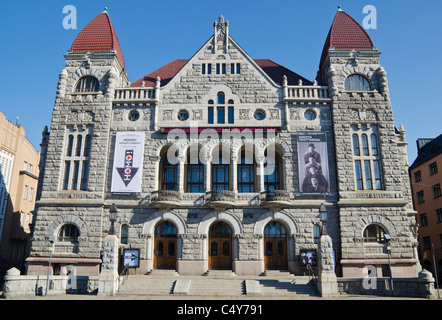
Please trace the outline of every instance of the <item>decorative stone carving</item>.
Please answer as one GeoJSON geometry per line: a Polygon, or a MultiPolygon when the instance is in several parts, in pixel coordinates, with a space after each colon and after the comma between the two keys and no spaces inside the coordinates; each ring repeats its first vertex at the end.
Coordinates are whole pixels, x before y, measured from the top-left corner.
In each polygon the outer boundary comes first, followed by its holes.
{"type": "Polygon", "coordinates": [[[172,120],[172,110],[163,110],[163,120],[172,120]]]}
{"type": "Polygon", "coordinates": [[[247,109],[239,109],[239,119],[244,120],[248,120],[250,119],[249,114],[249,110],[247,109]]]}
{"type": "Polygon", "coordinates": [[[143,119],[147,121],[150,121],[151,119],[151,110],[143,110],[143,119]]]}
{"type": "Polygon", "coordinates": [[[290,119],[293,120],[300,120],[299,110],[294,109],[290,109],[290,119]]]}
{"type": "Polygon", "coordinates": [[[94,113],[93,113],[89,111],[71,111],[67,116],[66,123],[69,124],[83,125],[84,124],[90,124],[94,122],[94,113]]]}
{"type": "Polygon", "coordinates": [[[277,109],[271,109],[269,110],[270,112],[270,120],[275,119],[280,119],[279,110],[277,109]]]}
{"type": "Polygon", "coordinates": [[[202,110],[200,109],[195,109],[197,110],[193,110],[193,115],[192,120],[202,120],[202,110]]]}
{"type": "Polygon", "coordinates": [[[122,121],[123,119],[123,111],[119,110],[114,110],[114,114],[113,119],[115,121],[122,121]]]}

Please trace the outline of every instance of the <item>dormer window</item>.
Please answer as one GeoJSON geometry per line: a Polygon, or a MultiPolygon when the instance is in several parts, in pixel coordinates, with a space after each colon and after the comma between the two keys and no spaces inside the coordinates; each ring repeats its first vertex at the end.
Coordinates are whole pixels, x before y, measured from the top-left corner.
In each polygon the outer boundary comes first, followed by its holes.
{"type": "Polygon", "coordinates": [[[76,86],[75,92],[78,93],[97,92],[99,91],[99,82],[95,77],[89,76],[85,76],[87,77],[82,77],[78,82],[76,86]]]}
{"type": "Polygon", "coordinates": [[[368,79],[361,75],[353,74],[355,75],[350,75],[345,81],[345,90],[348,91],[370,91],[371,89],[370,83],[368,79]]]}

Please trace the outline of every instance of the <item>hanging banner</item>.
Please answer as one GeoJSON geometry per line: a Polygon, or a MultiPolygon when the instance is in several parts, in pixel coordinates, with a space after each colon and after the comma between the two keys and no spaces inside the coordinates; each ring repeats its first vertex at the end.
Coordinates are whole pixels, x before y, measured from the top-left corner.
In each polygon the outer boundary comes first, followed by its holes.
{"type": "Polygon", "coordinates": [[[142,171],[143,163],[145,132],[117,132],[116,137],[114,158],[112,176],[111,193],[140,193],[141,191],[142,171]]]}
{"type": "Polygon", "coordinates": [[[330,192],[329,171],[328,154],[326,137],[325,133],[320,133],[302,132],[298,134],[298,157],[299,179],[299,187],[300,193],[307,194],[325,194],[330,192]]]}

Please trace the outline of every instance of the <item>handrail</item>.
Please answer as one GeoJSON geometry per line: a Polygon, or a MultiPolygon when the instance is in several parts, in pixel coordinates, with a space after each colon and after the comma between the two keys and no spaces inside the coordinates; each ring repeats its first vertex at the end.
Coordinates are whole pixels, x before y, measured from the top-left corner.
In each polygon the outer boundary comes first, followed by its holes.
{"type": "Polygon", "coordinates": [[[307,264],[307,269],[309,272],[309,280],[310,278],[314,279],[315,282],[317,282],[317,277],[314,273],[312,266],[309,264],[307,264]]]}
{"type": "Polygon", "coordinates": [[[128,277],[126,276],[130,275],[128,273],[128,265],[125,265],[122,271],[117,279],[118,283],[117,290],[119,290],[121,284],[122,285],[124,282],[124,278],[125,280],[124,276],[128,277]],[[121,283],[121,279],[122,277],[123,281],[121,283]]]}

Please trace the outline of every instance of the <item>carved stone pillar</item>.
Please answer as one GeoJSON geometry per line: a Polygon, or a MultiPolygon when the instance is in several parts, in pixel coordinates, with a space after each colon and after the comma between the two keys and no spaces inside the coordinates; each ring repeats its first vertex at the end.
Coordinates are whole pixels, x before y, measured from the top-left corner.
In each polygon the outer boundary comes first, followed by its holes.
{"type": "Polygon", "coordinates": [[[116,235],[107,235],[104,240],[103,245],[103,254],[100,277],[99,278],[99,286],[98,295],[115,295],[118,289],[118,262],[119,240],[116,235]]]}
{"type": "Polygon", "coordinates": [[[335,272],[334,255],[332,241],[331,237],[326,234],[322,234],[319,240],[318,247],[318,284],[317,284],[320,294],[324,297],[336,295],[338,294],[337,279],[335,272]]]}

